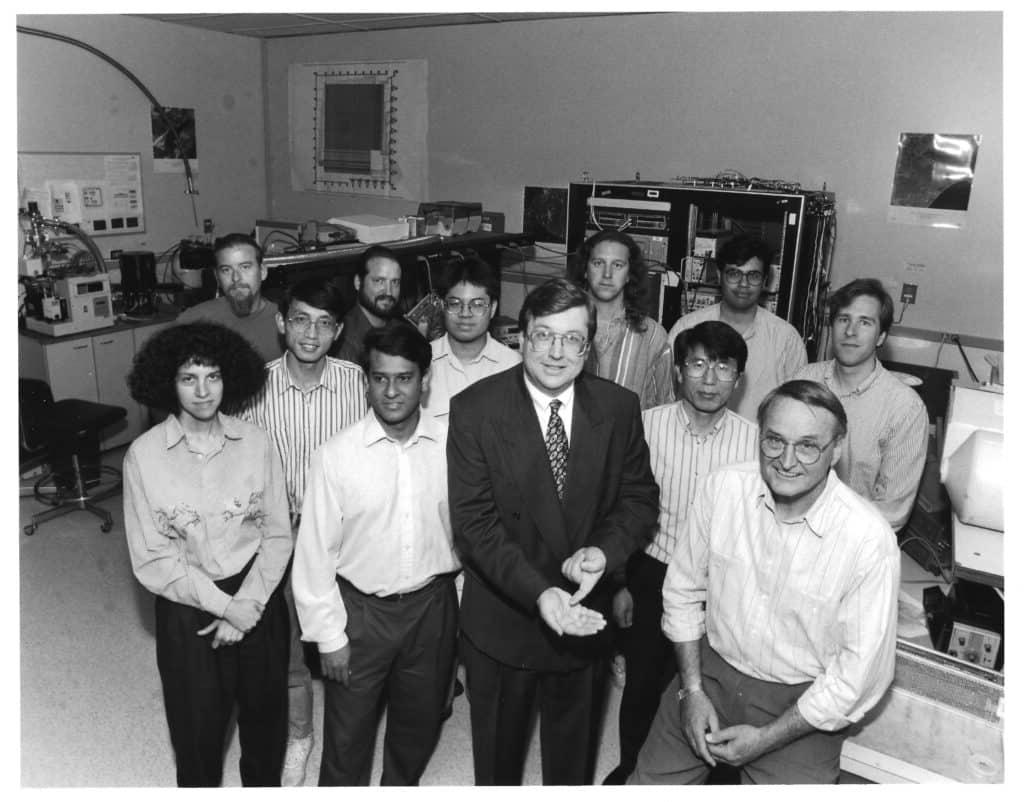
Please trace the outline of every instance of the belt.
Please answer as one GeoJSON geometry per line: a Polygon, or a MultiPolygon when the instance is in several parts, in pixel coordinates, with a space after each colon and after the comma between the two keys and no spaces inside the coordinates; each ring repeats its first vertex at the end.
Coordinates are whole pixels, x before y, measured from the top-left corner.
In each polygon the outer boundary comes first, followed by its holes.
{"type": "Polygon", "coordinates": [[[368,599],[374,601],[388,603],[408,601],[421,596],[425,596],[434,591],[444,584],[453,580],[457,572],[437,575],[424,585],[412,590],[382,596],[374,594],[367,594],[358,589],[350,582],[339,575],[336,580],[340,586],[368,599]]]}

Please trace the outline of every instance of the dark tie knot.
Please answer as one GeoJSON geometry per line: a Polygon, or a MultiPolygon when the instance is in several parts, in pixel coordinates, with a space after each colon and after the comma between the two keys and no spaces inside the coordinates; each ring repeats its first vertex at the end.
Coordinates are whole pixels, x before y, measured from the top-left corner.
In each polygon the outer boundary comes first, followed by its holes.
{"type": "Polygon", "coordinates": [[[552,414],[557,414],[562,404],[562,402],[556,399],[551,401],[549,405],[551,410],[552,414]]]}

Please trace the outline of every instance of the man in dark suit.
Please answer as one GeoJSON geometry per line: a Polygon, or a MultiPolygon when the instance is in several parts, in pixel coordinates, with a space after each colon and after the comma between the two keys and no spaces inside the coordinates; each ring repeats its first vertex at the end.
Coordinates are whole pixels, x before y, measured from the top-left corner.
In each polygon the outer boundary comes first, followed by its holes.
{"type": "Polygon", "coordinates": [[[612,589],[602,578],[618,568],[652,535],[658,512],[658,488],[651,472],[637,395],[582,370],[597,320],[586,293],[564,279],[554,279],[536,288],[525,299],[519,319],[523,363],[472,385],[451,399],[448,446],[449,494],[453,535],[466,570],[460,621],[472,731],[476,784],[520,785],[534,701],[539,693],[543,783],[576,785],[592,783],[610,642],[604,626],[612,589]]]}

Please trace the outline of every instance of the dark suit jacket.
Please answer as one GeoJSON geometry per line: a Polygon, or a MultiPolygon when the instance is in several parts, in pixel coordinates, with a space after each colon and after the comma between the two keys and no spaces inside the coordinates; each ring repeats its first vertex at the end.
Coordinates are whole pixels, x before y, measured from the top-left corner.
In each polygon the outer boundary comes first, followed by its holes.
{"type": "Polygon", "coordinates": [[[605,577],[582,603],[608,615],[612,588],[606,578],[650,538],[657,523],[659,491],[651,470],[637,395],[585,371],[576,380],[565,503],[558,500],[537,415],[526,388],[523,368],[518,366],[473,384],[451,400],[448,449],[450,511],[454,537],[466,570],[460,617],[462,631],[478,649],[506,665],[545,671],[561,671],[581,667],[607,649],[611,626],[595,637],[557,636],[541,619],[535,601],[545,589],[556,585],[572,593],[577,587],[562,576],[561,562],[586,544],[601,548],[608,561],[605,577]]]}

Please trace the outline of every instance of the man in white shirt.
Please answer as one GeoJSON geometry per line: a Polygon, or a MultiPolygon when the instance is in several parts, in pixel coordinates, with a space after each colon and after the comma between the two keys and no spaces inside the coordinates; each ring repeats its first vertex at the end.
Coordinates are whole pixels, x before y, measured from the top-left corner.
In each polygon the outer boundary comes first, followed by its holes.
{"type": "MultiPolygon", "coordinates": [[[[272,438],[284,466],[293,534],[298,527],[307,472],[313,452],[331,436],[361,418],[367,410],[365,374],[359,366],[327,355],[340,333],[345,299],[335,284],[326,278],[307,278],[288,287],[278,305],[277,326],[285,341],[285,355],[267,364],[267,381],[261,394],[240,416],[264,429],[272,438]]],[[[289,653],[289,735],[282,776],[282,786],[300,786],[304,784],[306,765],[313,746],[313,699],[312,678],[304,658],[289,571],[283,588],[291,620],[291,643],[289,653]]]]}
{"type": "Polygon", "coordinates": [[[674,344],[675,380],[679,388],[679,401],[643,411],[644,432],[650,449],[651,467],[660,489],[658,526],[652,542],[632,555],[626,565],[626,585],[614,597],[613,618],[622,631],[620,644],[625,660],[625,683],[619,709],[620,764],[604,779],[604,784],[622,784],[632,771],[658,707],[660,696],[674,673],[673,648],[661,630],[662,592],[666,571],[684,527],[692,501],[707,474],[720,466],[757,459],[757,425],[726,408],[745,367],[747,351],[743,338],[727,324],[717,321],[705,321],[679,335],[674,344]]]}
{"type": "Polygon", "coordinates": [[[497,310],[500,287],[499,277],[492,266],[478,257],[470,255],[450,263],[445,278],[446,294],[444,300],[446,334],[431,343],[432,354],[431,379],[423,400],[423,407],[428,414],[447,419],[451,397],[481,379],[519,364],[522,360],[519,353],[497,341],[489,333],[490,324],[497,310]]]}
{"type": "Polygon", "coordinates": [[[909,520],[926,461],[929,434],[927,409],[918,394],[882,366],[877,353],[884,343],[893,320],[893,301],[878,279],[855,279],[836,291],[829,300],[833,359],[808,365],[799,371],[795,377],[821,382],[838,396],[849,419],[850,433],[845,440],[836,471],[840,479],[861,495],[875,503],[894,530],[899,530],[909,520]]]}
{"type": "Polygon", "coordinates": [[[369,785],[379,709],[387,704],[387,723],[383,751],[382,785],[417,785],[437,742],[453,665],[458,612],[453,577],[460,565],[452,545],[447,499],[446,424],[421,412],[420,401],[429,376],[430,348],[424,337],[407,321],[394,321],[366,335],[369,413],[330,439],[314,454],[307,483],[293,569],[293,589],[304,640],[318,643],[325,683],[323,752],[319,785],[369,785]]]}
{"type": "Polygon", "coordinates": [[[738,235],[725,242],[717,254],[722,295],[722,302],[683,316],[669,331],[669,341],[673,343],[680,332],[706,320],[720,320],[730,325],[744,337],[748,351],[747,368],[730,401],[730,408],[751,421],[755,420],[759,404],[769,391],[790,378],[807,363],[806,348],[797,330],[782,318],[759,306],[771,254],[762,242],[744,235],[738,235]]]}
{"type": "Polygon", "coordinates": [[[817,382],[796,380],[772,390],[759,409],[760,462],[727,466],[712,473],[699,491],[670,564],[663,589],[663,630],[675,648],[679,675],[666,691],[629,783],[702,783],[718,760],[738,767],[742,783],[836,783],[844,728],[863,717],[879,700],[894,676],[900,557],[893,533],[876,508],[838,480],[833,470],[846,434],[846,415],[836,396],[817,382]]]}

